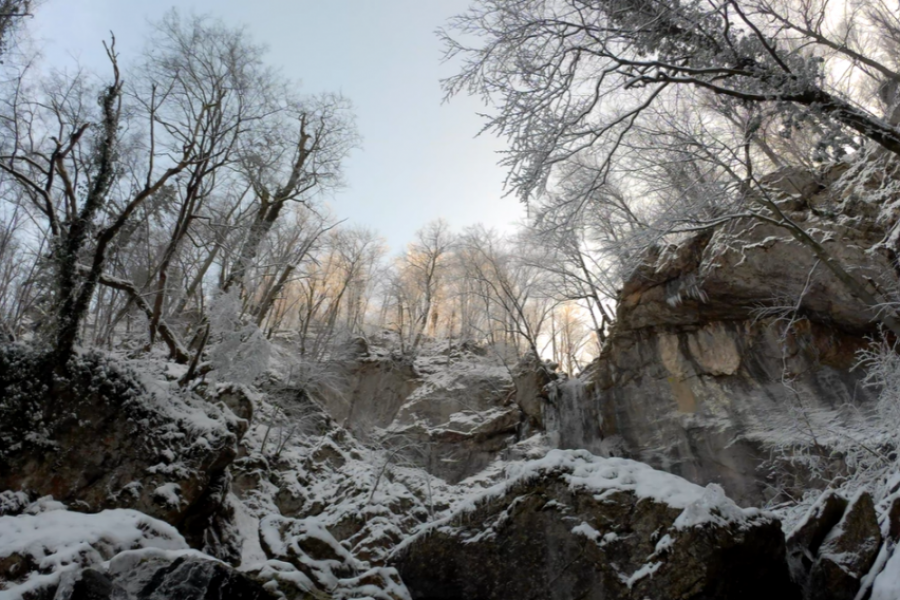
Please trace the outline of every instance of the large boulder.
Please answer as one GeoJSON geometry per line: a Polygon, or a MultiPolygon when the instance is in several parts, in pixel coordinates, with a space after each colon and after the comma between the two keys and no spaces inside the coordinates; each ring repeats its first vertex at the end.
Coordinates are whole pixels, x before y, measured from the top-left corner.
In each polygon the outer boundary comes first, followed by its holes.
{"type": "Polygon", "coordinates": [[[740,509],[715,486],[704,489],[682,479],[627,459],[602,459],[583,451],[552,451],[543,459],[527,463],[507,481],[487,491],[481,498],[400,545],[391,558],[414,599],[476,598],[483,600],[538,598],[549,600],[579,598],[586,600],[664,598],[673,600],[728,599],[797,599],[800,593],[788,578],[783,535],[777,519],[756,509],[740,509]]]}
{"type": "Polygon", "coordinates": [[[168,553],[150,551],[146,552],[127,552],[113,558],[106,570],[86,569],[65,583],[66,587],[56,592],[55,600],[276,600],[273,596],[258,582],[229,566],[204,556],[188,554],[175,555],[168,553]]]}
{"type": "Polygon", "coordinates": [[[65,510],[59,502],[46,498],[26,506],[22,514],[0,516],[0,597],[31,599],[56,598],[60,600],[145,600],[177,597],[186,600],[227,597],[232,598],[260,599],[268,597],[259,586],[242,577],[229,567],[188,547],[186,540],[173,526],[134,510],[114,509],[88,514],[65,510]]]}
{"type": "Polygon", "coordinates": [[[78,356],[70,364],[68,378],[47,383],[45,356],[22,345],[0,346],[0,490],[22,492],[34,498],[48,495],[81,511],[92,512],[110,508],[133,508],[181,528],[198,548],[202,544],[203,530],[227,481],[226,470],[237,454],[238,442],[249,425],[214,398],[210,401],[179,390],[177,383],[150,374],[147,366],[140,375],[123,362],[95,353],[78,356]],[[150,391],[144,381],[150,378],[155,389],[150,391]]]}

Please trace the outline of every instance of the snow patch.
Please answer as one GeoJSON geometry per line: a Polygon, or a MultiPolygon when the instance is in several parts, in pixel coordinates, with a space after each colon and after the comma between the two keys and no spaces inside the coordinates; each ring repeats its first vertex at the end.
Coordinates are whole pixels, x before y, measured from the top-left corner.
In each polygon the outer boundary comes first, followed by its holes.
{"type": "Polygon", "coordinates": [[[0,581],[0,600],[12,600],[40,589],[58,584],[62,576],[86,567],[99,565],[124,551],[151,548],[162,550],[188,550],[188,545],[175,528],[137,511],[126,509],[107,510],[94,514],[85,514],[55,508],[38,513],[0,517],[0,560],[16,555],[22,559],[24,572],[7,582],[0,581]],[[30,563],[34,569],[26,568],[30,563]]]}

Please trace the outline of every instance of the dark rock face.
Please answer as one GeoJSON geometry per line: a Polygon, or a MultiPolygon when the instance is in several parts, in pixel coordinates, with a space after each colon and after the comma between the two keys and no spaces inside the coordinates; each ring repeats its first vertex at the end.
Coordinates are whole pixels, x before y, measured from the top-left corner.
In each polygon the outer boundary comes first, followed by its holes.
{"type": "Polygon", "coordinates": [[[240,565],[243,541],[238,530],[235,513],[237,500],[232,496],[227,495],[230,488],[230,477],[223,477],[210,487],[210,491],[203,501],[204,510],[199,511],[184,523],[182,532],[191,547],[198,548],[203,552],[233,566],[240,565]]]}
{"type": "Polygon", "coordinates": [[[791,532],[786,541],[788,559],[792,577],[795,581],[804,582],[808,579],[809,573],[816,559],[819,549],[829,532],[841,521],[848,504],[846,499],[832,490],[828,490],[817,501],[800,524],[791,532]]]}
{"type": "Polygon", "coordinates": [[[177,397],[158,399],[146,393],[135,376],[116,362],[93,353],[76,358],[69,381],[58,382],[43,390],[33,386],[41,384],[41,355],[23,346],[7,345],[0,350],[0,490],[24,491],[34,496],[50,495],[80,511],[94,512],[108,508],[133,508],[181,528],[189,521],[202,522],[216,509],[209,504],[216,482],[222,483],[227,468],[236,455],[238,442],[246,430],[247,422],[235,417],[231,412],[199,398],[177,397]],[[39,440],[24,434],[29,430],[43,434],[39,440]]]}
{"type": "Polygon", "coordinates": [[[900,496],[896,496],[892,501],[890,507],[887,512],[888,526],[888,536],[893,543],[900,543],[900,496]]]}
{"type": "MultiPolygon", "coordinates": [[[[779,489],[796,490],[824,484],[789,462],[771,463],[772,452],[785,442],[784,432],[799,430],[803,414],[826,411],[839,423],[844,407],[863,406],[874,400],[874,391],[861,385],[862,370],[853,370],[856,352],[868,343],[866,334],[873,330],[872,311],[861,305],[807,249],[785,238],[784,233],[766,225],[745,223],[698,236],[679,245],[661,249],[623,286],[615,329],[603,353],[584,376],[589,388],[582,410],[561,412],[559,430],[581,432],[571,441],[561,440],[564,447],[580,447],[632,457],[701,484],[717,482],[741,505],[758,505],[772,499],[779,489]]],[[[809,222],[833,233],[825,247],[845,264],[865,265],[855,276],[871,279],[888,290],[895,284],[888,259],[865,251],[880,238],[878,230],[809,222]]],[[[821,188],[803,184],[804,194],[821,188]]],[[[842,466],[838,460],[830,468],[839,473],[842,466]]],[[[797,213],[796,219],[811,218],[810,213],[797,213]]]]}
{"type": "Polygon", "coordinates": [[[529,354],[522,358],[516,368],[513,379],[515,394],[515,400],[532,425],[539,428],[545,428],[545,404],[548,399],[547,385],[556,379],[556,374],[547,365],[532,354],[529,354]]]}
{"type": "Polygon", "coordinates": [[[94,569],[86,569],[81,574],[80,579],[75,582],[70,596],[68,600],[106,600],[111,599],[115,589],[111,580],[102,573],[94,569]]]}
{"type": "Polygon", "coordinates": [[[828,534],[818,549],[817,558],[810,572],[805,597],[809,600],[852,600],[860,589],[863,576],[872,568],[882,542],[882,538],[872,497],[868,492],[862,492],[855,497],[846,509],[840,521],[828,534]]]}
{"type": "Polygon", "coordinates": [[[151,600],[176,598],[204,600],[216,600],[228,598],[230,600],[268,600],[272,597],[258,584],[234,570],[213,561],[182,558],[156,570],[150,579],[135,596],[136,600],[143,599],[151,600]]]}
{"type": "Polygon", "coordinates": [[[680,479],[623,459],[599,459],[583,453],[550,453],[550,463],[513,482],[501,492],[486,495],[475,508],[460,512],[401,545],[391,559],[415,600],[542,598],[546,600],[663,598],[670,599],[797,599],[800,592],[790,583],[784,557],[784,539],[777,520],[756,511],[743,511],[713,489],[703,490],[680,479]],[[660,498],[670,492],[667,502],[660,498]]]}
{"type": "MultiPolygon", "coordinates": [[[[889,551],[893,542],[883,539],[878,516],[871,493],[861,490],[850,502],[830,489],[821,496],[787,538],[788,555],[792,579],[804,588],[804,600],[852,600],[859,594],[863,579],[875,565],[880,551],[889,551]]],[[[886,528],[890,536],[890,507],[884,515],[886,528]]],[[[881,570],[883,563],[876,568],[881,570]]]]}
{"type": "Polygon", "coordinates": [[[229,567],[217,562],[194,557],[181,557],[173,560],[157,558],[142,561],[128,569],[116,569],[115,563],[108,574],[91,568],[81,571],[68,594],[64,590],[56,596],[60,600],[264,600],[272,600],[272,596],[258,583],[229,567]]]}

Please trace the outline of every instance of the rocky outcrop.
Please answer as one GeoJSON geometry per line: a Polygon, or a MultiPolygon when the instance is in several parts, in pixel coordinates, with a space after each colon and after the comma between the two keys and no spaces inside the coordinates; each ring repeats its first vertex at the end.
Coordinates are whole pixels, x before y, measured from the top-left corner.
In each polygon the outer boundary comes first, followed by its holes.
{"type": "Polygon", "coordinates": [[[238,442],[249,424],[213,398],[209,401],[179,391],[176,382],[159,381],[157,392],[149,393],[136,373],[120,362],[95,354],[79,355],[71,365],[69,380],[56,382],[54,387],[41,389],[42,356],[23,346],[7,345],[0,350],[0,490],[21,491],[32,497],[51,496],[78,510],[92,512],[110,508],[133,508],[178,527],[199,547],[204,528],[227,481],[226,469],[236,455],[238,442]]]}
{"type": "Polygon", "coordinates": [[[352,410],[338,409],[337,422],[346,422],[350,431],[394,451],[399,448],[418,448],[419,452],[404,452],[404,462],[420,467],[450,483],[455,483],[482,470],[518,438],[529,415],[523,410],[526,406],[534,414],[540,415],[544,382],[535,371],[540,365],[526,362],[515,369],[516,379],[500,358],[484,356],[484,350],[472,344],[439,344],[429,341],[423,345],[414,361],[403,359],[378,346],[369,346],[368,355],[356,359],[349,368],[353,388],[370,392],[349,394],[352,410]]]}
{"type": "Polygon", "coordinates": [[[264,518],[260,525],[260,537],[263,549],[270,560],[253,568],[249,574],[257,580],[266,582],[268,588],[275,588],[288,597],[330,597],[340,600],[344,598],[370,598],[374,600],[409,600],[408,594],[395,569],[382,567],[370,568],[356,560],[315,518],[293,519],[277,516],[264,518]]]}
{"type": "MultiPolygon", "coordinates": [[[[360,438],[392,449],[415,446],[422,451],[407,454],[405,461],[451,483],[456,483],[481,471],[513,444],[543,427],[543,411],[548,399],[549,385],[557,378],[554,367],[530,356],[508,363],[504,358],[471,341],[454,342],[425,339],[413,358],[396,351],[397,340],[386,334],[374,337],[372,341],[352,344],[346,355],[330,361],[318,377],[310,377],[309,396],[319,401],[337,423],[360,438]]],[[[266,392],[270,395],[279,386],[275,384],[266,392]]]]}
{"type": "Polygon", "coordinates": [[[472,505],[433,525],[400,546],[391,558],[414,599],[478,598],[483,600],[516,598],[567,599],[647,598],[696,599],[796,599],[800,593],[789,581],[784,555],[784,538],[777,519],[753,509],[740,509],[723,495],[719,487],[701,488],[677,477],[625,459],[602,459],[581,451],[553,451],[544,459],[527,464],[505,484],[492,489],[472,505]]]}
{"type": "MultiPolygon", "coordinates": [[[[822,435],[829,426],[855,417],[854,409],[874,401],[874,391],[862,385],[863,372],[853,370],[856,352],[866,341],[809,321],[796,322],[789,330],[784,323],[768,320],[746,320],[667,328],[660,327],[618,332],[605,353],[594,365],[588,393],[589,405],[579,413],[566,412],[562,418],[565,427],[574,428],[565,421],[572,415],[579,420],[581,430],[589,434],[582,447],[597,448],[604,444],[614,453],[629,456],[701,484],[714,482],[723,486],[740,504],[758,505],[774,499],[782,488],[790,493],[826,484],[802,468],[776,459],[792,455],[792,444],[800,445],[822,435]]],[[[839,461],[821,451],[824,473],[839,474],[842,467],[839,461]]]]}
{"type": "Polygon", "coordinates": [[[316,393],[332,417],[343,426],[353,430],[363,430],[375,427],[385,427],[393,421],[401,407],[410,395],[419,385],[419,378],[412,360],[399,354],[383,353],[372,353],[367,349],[358,356],[334,362],[330,367],[339,373],[333,385],[320,385],[316,393]]]}
{"type": "Polygon", "coordinates": [[[420,421],[414,425],[392,427],[383,438],[386,447],[398,449],[411,446],[422,451],[405,453],[409,462],[450,483],[454,484],[484,469],[516,441],[522,422],[522,412],[515,406],[500,406],[481,411],[466,410],[452,414],[450,420],[435,427],[429,427],[420,421]]]}
{"type": "Polygon", "coordinates": [[[267,591],[261,584],[232,568],[219,562],[198,556],[184,556],[174,557],[164,554],[145,553],[140,555],[123,554],[113,559],[107,571],[87,569],[77,574],[72,581],[65,582],[67,589],[58,591],[53,600],[167,600],[176,598],[182,600],[275,600],[274,596],[267,591]]]}
{"type": "MultiPolygon", "coordinates": [[[[797,242],[786,230],[760,220],[738,220],[712,230],[708,230],[680,243],[654,249],[621,290],[617,322],[626,330],[669,325],[696,325],[716,321],[741,320],[770,312],[788,312],[795,308],[815,321],[828,323],[840,329],[858,333],[870,331],[878,309],[867,306],[824,265],[817,258],[808,247],[797,242]]],[[[885,284],[897,279],[890,257],[884,249],[874,252],[869,250],[883,240],[886,224],[877,220],[874,207],[839,197],[834,183],[844,169],[839,166],[817,173],[795,169],[768,175],[766,183],[788,217],[811,232],[837,263],[848,266],[859,281],[869,281],[874,289],[891,289],[885,284]]]]}
{"type": "Polygon", "coordinates": [[[430,355],[425,353],[417,359],[416,367],[421,377],[419,386],[408,398],[383,436],[384,443],[391,448],[410,445],[420,448],[421,452],[410,454],[412,463],[451,483],[455,483],[482,470],[516,440],[524,415],[517,402],[509,370],[501,362],[452,346],[450,352],[430,355]]]}
{"type": "MultiPolygon", "coordinates": [[[[273,420],[290,433],[296,423],[292,421],[286,422],[282,412],[263,402],[259,405],[258,424],[249,431],[242,442],[246,454],[233,464],[234,481],[232,488],[253,516],[261,520],[270,515],[279,515],[300,520],[314,518],[356,558],[378,566],[392,547],[429,518],[429,510],[443,510],[445,498],[429,499],[424,472],[403,467],[403,456],[387,450],[372,450],[360,444],[344,429],[331,424],[324,429],[302,435],[282,435],[267,423],[273,420]],[[283,440],[276,445],[273,440],[283,440]]],[[[308,404],[297,408],[307,424],[315,407],[308,404]]],[[[435,478],[435,487],[441,483],[435,478]]]]}
{"type": "MultiPolygon", "coordinates": [[[[844,469],[839,457],[820,444],[828,427],[849,423],[877,392],[862,385],[863,370],[854,368],[857,352],[868,344],[875,311],[860,303],[812,253],[775,226],[757,222],[735,222],[654,252],[624,286],[620,294],[616,326],[603,352],[584,376],[588,389],[580,410],[561,411],[557,430],[577,433],[561,440],[562,447],[580,447],[634,458],[701,484],[720,483],[737,502],[753,506],[778,499],[781,489],[790,494],[826,484],[818,475],[836,476],[844,469]],[[813,474],[789,459],[796,450],[819,455],[822,469],[813,474]]],[[[829,199],[825,183],[793,173],[771,183],[784,188],[784,206],[795,220],[817,230],[825,248],[844,264],[855,265],[854,276],[884,290],[896,286],[890,259],[868,250],[885,233],[869,221],[846,214],[839,220],[821,219],[829,199]]]]}
{"type": "Polygon", "coordinates": [[[525,415],[532,426],[541,429],[546,428],[545,417],[546,402],[550,399],[548,386],[557,379],[556,365],[548,363],[529,353],[524,356],[516,366],[513,375],[515,401],[525,415]]]}
{"type": "Polygon", "coordinates": [[[873,498],[869,492],[861,491],[849,502],[830,490],[820,498],[801,522],[788,537],[787,541],[792,577],[803,586],[805,600],[853,600],[859,591],[864,577],[874,565],[883,541],[873,498]]]}
{"type": "Polygon", "coordinates": [[[254,600],[265,600],[271,597],[260,585],[248,579],[230,567],[188,547],[187,543],[174,527],[136,511],[125,509],[105,510],[95,514],[84,514],[65,510],[59,502],[43,499],[24,508],[24,514],[0,516],[0,596],[28,600],[48,599],[71,600],[158,600],[173,598],[196,600],[227,598],[254,600]]]}
{"type": "Polygon", "coordinates": [[[844,497],[831,489],[820,496],[801,521],[793,530],[787,538],[786,543],[792,579],[798,582],[806,582],[821,545],[831,530],[840,522],[848,503],[844,497]]]}

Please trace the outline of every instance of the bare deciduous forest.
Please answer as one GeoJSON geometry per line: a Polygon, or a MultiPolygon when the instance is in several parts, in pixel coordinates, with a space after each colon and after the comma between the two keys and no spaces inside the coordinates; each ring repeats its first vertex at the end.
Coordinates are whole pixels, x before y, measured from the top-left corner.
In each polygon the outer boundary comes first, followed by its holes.
{"type": "Polygon", "coordinates": [[[538,598],[900,600],[900,360],[900,6],[884,0],[478,0],[436,32],[454,74],[439,83],[446,102],[470,94],[485,102],[482,135],[501,138],[505,190],[527,207],[527,220],[503,233],[479,223],[454,228],[443,218],[422,224],[404,249],[390,248],[379,232],[333,211],[349,183],[347,163],[365,144],[351,96],[303,91],[241,24],[173,9],[151,24],[141,52],[124,54],[114,33],[100,41],[107,61],[101,71],[47,64],[29,24],[60,0],[0,0],[0,599],[312,598],[398,600],[538,598]]]}

